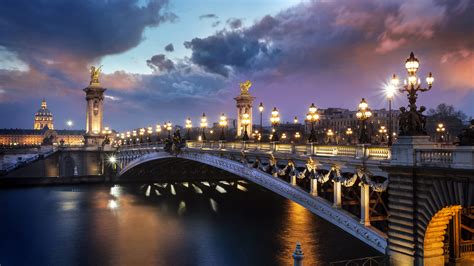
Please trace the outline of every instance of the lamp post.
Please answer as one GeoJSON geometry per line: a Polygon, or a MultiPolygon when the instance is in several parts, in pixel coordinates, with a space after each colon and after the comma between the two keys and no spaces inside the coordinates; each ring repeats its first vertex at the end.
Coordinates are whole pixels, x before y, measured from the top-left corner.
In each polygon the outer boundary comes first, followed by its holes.
{"type": "Polygon", "coordinates": [[[272,125],[272,130],[271,141],[275,142],[279,140],[278,132],[277,131],[277,127],[280,121],[280,118],[279,113],[276,107],[274,107],[272,111],[270,120],[272,125]]]}
{"type": "MultiPolygon", "coordinates": [[[[70,131],[73,125],[73,121],[69,120],[66,122],[66,124],[69,129],[70,131]]],[[[71,146],[70,139],[70,134],[68,131],[68,142],[69,146],[71,146]]]]}
{"type": "Polygon", "coordinates": [[[260,115],[260,133],[263,134],[263,116],[264,106],[262,102],[260,102],[258,109],[259,109],[260,115]]]}
{"type": "Polygon", "coordinates": [[[170,139],[171,141],[172,137],[171,139],[172,124],[169,120],[165,125],[166,127],[167,132],[168,130],[168,139],[170,139]]]}
{"type": "Polygon", "coordinates": [[[297,142],[298,143],[301,137],[301,136],[300,132],[296,132],[294,136],[295,140],[295,142],[297,142]]]}
{"type": "MultiPolygon", "coordinates": [[[[405,67],[408,73],[408,78],[404,80],[404,84],[402,88],[398,88],[401,93],[406,92],[409,103],[409,111],[405,111],[404,107],[401,108],[400,123],[400,136],[409,136],[426,135],[425,126],[425,116],[421,114],[426,108],[422,105],[417,111],[416,101],[418,96],[418,92],[423,92],[431,90],[434,78],[430,71],[425,83],[429,86],[425,88],[421,87],[421,81],[416,74],[420,64],[418,59],[415,57],[413,51],[405,62],[405,67]]],[[[392,86],[398,87],[399,81],[396,75],[394,74],[391,81],[392,86]]]]}
{"type": "Polygon", "coordinates": [[[148,126],[147,129],[147,142],[150,143],[151,141],[151,137],[153,132],[153,128],[150,126],[148,126]]]}
{"type": "Polygon", "coordinates": [[[203,113],[201,118],[201,122],[200,125],[202,129],[202,133],[201,138],[202,141],[206,141],[206,138],[205,131],[208,124],[207,123],[207,118],[205,114],[206,113],[203,113]]]}
{"type": "Polygon", "coordinates": [[[327,131],[328,143],[331,144],[332,144],[332,138],[334,135],[334,131],[333,133],[332,129],[328,129],[327,131]]]}
{"type": "Polygon", "coordinates": [[[105,140],[104,138],[105,144],[110,144],[110,140],[109,137],[112,132],[109,127],[104,127],[103,131],[102,132],[103,135],[105,135],[105,140]]]}
{"type": "Polygon", "coordinates": [[[159,142],[160,140],[161,130],[162,132],[161,126],[162,125],[158,124],[156,126],[155,132],[156,131],[157,138],[156,141],[159,142]]]}
{"type": "Polygon", "coordinates": [[[187,139],[185,140],[191,140],[190,132],[192,127],[192,122],[190,118],[191,117],[188,117],[185,122],[186,134],[185,138],[187,139]]]}
{"type": "Polygon", "coordinates": [[[135,143],[138,141],[137,136],[137,131],[135,130],[133,130],[132,133],[133,144],[137,144],[135,143]]]}
{"type": "Polygon", "coordinates": [[[358,106],[358,113],[357,111],[356,116],[361,122],[361,132],[359,138],[359,142],[363,144],[370,143],[370,139],[367,133],[366,120],[370,118],[372,115],[372,113],[367,103],[363,97],[362,99],[358,106]]]}
{"type": "Polygon", "coordinates": [[[220,117],[219,124],[219,125],[221,128],[220,140],[223,141],[227,140],[226,139],[225,132],[225,128],[227,125],[227,118],[223,112],[220,117]]]}
{"type": "Polygon", "coordinates": [[[384,136],[386,135],[387,131],[386,127],[385,126],[381,126],[379,130],[379,132],[381,135],[381,142],[382,144],[385,140],[384,136]]]}
{"type": "Polygon", "coordinates": [[[140,128],[139,132],[140,140],[140,144],[142,144],[144,142],[145,128],[140,128]]]}
{"type": "Polygon", "coordinates": [[[352,136],[353,132],[351,128],[347,128],[346,132],[345,132],[347,136],[348,140],[348,144],[352,144],[352,136]]]}
{"type": "Polygon", "coordinates": [[[316,107],[313,102],[309,108],[307,115],[307,120],[310,122],[311,126],[310,137],[309,135],[308,141],[311,143],[317,142],[317,139],[315,133],[314,125],[319,119],[319,115],[317,112],[317,107],[316,107]]]}
{"type": "Polygon", "coordinates": [[[386,87],[386,96],[388,100],[389,110],[388,129],[388,146],[391,146],[393,142],[393,138],[392,134],[393,130],[392,119],[392,100],[394,96],[395,92],[395,89],[398,84],[395,84],[398,82],[395,75],[394,74],[391,81],[391,85],[387,86],[386,87]]]}
{"type": "Polygon", "coordinates": [[[294,124],[298,124],[298,119],[296,115],[294,118],[294,124]]]}
{"type": "Polygon", "coordinates": [[[244,141],[248,141],[250,139],[248,133],[247,128],[250,123],[250,115],[246,112],[242,114],[242,123],[244,127],[244,134],[242,140],[244,141]]]}
{"type": "Polygon", "coordinates": [[[125,137],[125,133],[120,133],[120,137],[121,141],[120,143],[121,145],[125,145],[126,144],[125,137]]]}
{"type": "Polygon", "coordinates": [[[439,135],[439,142],[441,143],[443,142],[443,138],[445,130],[444,124],[442,123],[438,123],[436,130],[439,135]]]}
{"type": "Polygon", "coordinates": [[[127,131],[126,133],[127,141],[127,145],[133,144],[132,143],[131,135],[130,131],[127,131]]]}

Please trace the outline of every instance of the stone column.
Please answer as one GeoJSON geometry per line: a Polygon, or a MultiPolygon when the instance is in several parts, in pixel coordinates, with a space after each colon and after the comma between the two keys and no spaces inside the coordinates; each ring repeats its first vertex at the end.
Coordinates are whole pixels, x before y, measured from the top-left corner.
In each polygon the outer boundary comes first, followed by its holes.
{"type": "Polygon", "coordinates": [[[311,179],[310,188],[310,194],[313,196],[318,196],[318,183],[317,179],[311,179]]]}
{"type": "Polygon", "coordinates": [[[361,216],[360,223],[366,226],[370,226],[370,186],[362,183],[360,187],[361,191],[360,200],[361,216]]]}
{"type": "Polygon", "coordinates": [[[334,187],[333,196],[334,194],[333,206],[337,208],[340,208],[342,204],[341,191],[341,182],[333,182],[333,189],[334,187]]]}
{"type": "Polygon", "coordinates": [[[301,246],[300,242],[297,242],[295,250],[292,256],[293,256],[294,262],[294,266],[303,266],[304,253],[303,252],[301,248],[301,246]]]}
{"type": "Polygon", "coordinates": [[[249,114],[249,117],[250,123],[247,127],[247,131],[249,136],[253,135],[252,134],[253,126],[253,118],[252,113],[253,101],[256,98],[249,94],[248,89],[242,89],[242,83],[241,85],[241,94],[235,98],[237,110],[237,127],[236,129],[237,133],[237,137],[243,136],[244,132],[245,129],[243,128],[242,119],[242,115],[245,113],[249,114]]]}
{"type": "Polygon", "coordinates": [[[460,247],[460,243],[461,221],[461,213],[460,209],[456,209],[449,227],[449,233],[450,239],[449,237],[450,244],[449,242],[450,252],[450,262],[457,263],[459,262],[461,258],[460,247]]]}

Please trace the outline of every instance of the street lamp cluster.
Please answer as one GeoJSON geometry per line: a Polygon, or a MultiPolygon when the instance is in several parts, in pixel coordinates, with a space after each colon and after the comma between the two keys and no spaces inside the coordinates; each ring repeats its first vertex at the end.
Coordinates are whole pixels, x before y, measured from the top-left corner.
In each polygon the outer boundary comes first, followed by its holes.
{"type": "MultiPolygon", "coordinates": [[[[394,74],[391,79],[390,85],[386,87],[386,96],[388,100],[389,111],[388,118],[388,125],[382,125],[378,130],[381,142],[385,142],[385,137],[387,137],[387,144],[391,146],[394,135],[392,121],[392,101],[397,90],[401,92],[406,92],[409,102],[409,111],[404,108],[400,108],[401,113],[400,118],[400,135],[415,135],[424,134],[425,118],[421,113],[425,110],[424,106],[417,109],[416,102],[418,92],[422,92],[430,90],[434,81],[431,71],[426,79],[427,88],[422,88],[420,79],[416,76],[420,64],[418,60],[412,52],[404,64],[409,77],[403,81],[403,86],[399,89],[399,78],[394,74]]],[[[366,100],[363,97],[358,105],[356,116],[360,123],[358,135],[359,143],[364,144],[370,143],[370,137],[368,133],[367,121],[374,115],[366,100]]],[[[250,141],[249,132],[256,140],[262,140],[263,128],[263,116],[264,106],[261,101],[258,106],[258,110],[260,114],[260,127],[258,131],[248,127],[252,123],[250,114],[248,110],[240,114],[240,119],[242,126],[236,130],[243,130],[243,141],[250,141]]],[[[306,120],[311,126],[310,133],[308,139],[308,143],[316,143],[318,138],[316,134],[315,125],[320,119],[320,115],[318,109],[313,102],[309,107],[306,116],[306,120]]],[[[275,107],[272,108],[270,119],[272,129],[270,136],[270,141],[275,142],[280,140],[278,129],[281,120],[279,110],[275,107]]],[[[228,125],[227,116],[222,112],[217,125],[221,128],[219,140],[223,141],[227,138],[225,130],[228,125]]],[[[200,124],[201,132],[199,139],[206,142],[206,130],[208,126],[208,120],[204,112],[200,119],[200,124]]],[[[189,116],[185,121],[185,127],[187,131],[186,139],[191,140],[191,130],[193,126],[189,116]]],[[[136,131],[119,134],[122,139],[127,138],[136,141],[136,131]]],[[[351,145],[354,132],[352,128],[347,128],[344,133],[347,137],[347,142],[351,145]]],[[[327,128],[326,133],[329,143],[339,133],[327,128]]],[[[163,126],[168,132],[168,138],[171,138],[171,134],[172,126],[171,122],[166,122],[163,126]]],[[[157,139],[158,141],[161,130],[161,125],[156,125],[157,139]]],[[[445,131],[445,127],[440,124],[436,130],[441,133],[445,131]]],[[[302,137],[299,131],[294,134],[294,139],[298,140],[302,137]]],[[[150,138],[152,131],[152,127],[148,127],[146,132],[150,138]]],[[[285,139],[288,137],[286,133],[282,132],[281,139],[285,139]]],[[[293,122],[298,125],[298,117],[294,116],[293,122]]],[[[139,132],[140,137],[146,133],[144,129],[139,132]]]]}

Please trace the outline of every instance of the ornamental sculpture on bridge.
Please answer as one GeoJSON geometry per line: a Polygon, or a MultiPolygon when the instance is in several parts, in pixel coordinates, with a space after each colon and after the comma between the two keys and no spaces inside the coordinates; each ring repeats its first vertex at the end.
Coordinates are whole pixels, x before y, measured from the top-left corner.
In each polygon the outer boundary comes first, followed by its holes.
{"type": "Polygon", "coordinates": [[[101,71],[102,65],[97,68],[94,66],[93,65],[90,69],[90,72],[91,76],[90,85],[100,85],[99,78],[101,71]]]}
{"type": "Polygon", "coordinates": [[[252,85],[251,81],[250,80],[246,80],[248,81],[242,82],[241,81],[240,85],[241,94],[248,94],[248,92],[250,88],[252,85]]]}
{"type": "MultiPolygon", "coordinates": [[[[426,79],[428,87],[426,88],[421,87],[421,80],[415,75],[418,69],[420,64],[418,59],[415,57],[413,51],[405,63],[405,67],[408,73],[408,79],[404,81],[403,87],[399,89],[401,93],[406,92],[409,101],[408,110],[404,107],[400,108],[401,113],[399,119],[400,136],[418,136],[427,135],[426,130],[425,132],[426,116],[422,114],[426,109],[423,105],[418,109],[416,105],[416,101],[418,96],[417,92],[423,92],[431,90],[434,80],[431,71],[426,79]]],[[[391,85],[396,88],[399,86],[399,81],[396,75],[394,74],[391,80],[391,85]]]]}

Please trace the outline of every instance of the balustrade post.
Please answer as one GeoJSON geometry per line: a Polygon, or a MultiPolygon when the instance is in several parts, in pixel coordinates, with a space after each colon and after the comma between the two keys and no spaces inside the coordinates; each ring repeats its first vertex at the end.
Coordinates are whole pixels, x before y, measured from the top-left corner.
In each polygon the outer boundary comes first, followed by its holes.
{"type": "Polygon", "coordinates": [[[360,187],[361,191],[360,200],[361,216],[360,223],[366,226],[370,226],[370,186],[362,183],[360,187]]]}
{"type": "Polygon", "coordinates": [[[293,143],[291,143],[291,148],[290,153],[293,154],[296,152],[295,144],[293,143]]]}
{"type": "Polygon", "coordinates": [[[310,154],[312,155],[316,155],[317,151],[317,146],[313,143],[311,143],[310,146],[310,154]]]}
{"type": "Polygon", "coordinates": [[[310,188],[310,194],[313,196],[318,196],[318,180],[316,179],[311,179],[310,188]]]}
{"type": "Polygon", "coordinates": [[[337,208],[340,208],[342,204],[341,186],[341,182],[333,182],[333,193],[334,197],[333,202],[333,206],[337,208]]]}
{"type": "Polygon", "coordinates": [[[296,179],[297,179],[296,175],[292,175],[294,176],[291,176],[291,184],[294,186],[298,185],[297,184],[296,179]]]}

